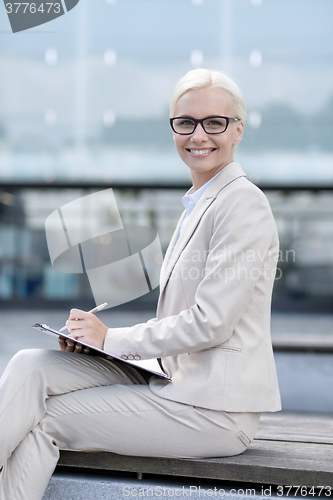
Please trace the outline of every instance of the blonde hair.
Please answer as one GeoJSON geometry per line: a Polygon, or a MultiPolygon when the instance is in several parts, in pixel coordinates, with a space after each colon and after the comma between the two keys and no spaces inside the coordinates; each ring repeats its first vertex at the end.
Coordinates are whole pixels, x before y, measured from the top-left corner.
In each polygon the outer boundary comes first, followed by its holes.
{"type": "Polygon", "coordinates": [[[236,83],[229,77],[225,74],[219,71],[213,71],[206,69],[200,68],[192,70],[185,74],[183,78],[180,79],[175,88],[170,103],[170,117],[174,116],[175,105],[180,97],[188,91],[194,89],[198,89],[210,87],[222,89],[230,95],[231,103],[233,109],[234,117],[244,121],[246,114],[246,104],[241,91],[236,83]]]}

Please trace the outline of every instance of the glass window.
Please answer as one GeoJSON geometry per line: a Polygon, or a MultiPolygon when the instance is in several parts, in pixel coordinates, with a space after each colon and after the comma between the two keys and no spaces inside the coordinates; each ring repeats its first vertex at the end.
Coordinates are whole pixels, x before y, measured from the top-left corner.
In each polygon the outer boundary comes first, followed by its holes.
{"type": "Polygon", "coordinates": [[[250,178],[259,183],[276,185],[297,183],[325,185],[333,180],[333,53],[333,1],[327,0],[82,0],[75,8],[51,22],[13,35],[4,8],[0,6],[0,182],[69,181],[77,182],[94,180],[127,183],[177,183],[189,181],[189,173],[176,154],[168,121],[168,105],[175,82],[189,69],[198,66],[220,69],[229,73],[242,87],[248,106],[245,136],[236,154],[250,178]]]}

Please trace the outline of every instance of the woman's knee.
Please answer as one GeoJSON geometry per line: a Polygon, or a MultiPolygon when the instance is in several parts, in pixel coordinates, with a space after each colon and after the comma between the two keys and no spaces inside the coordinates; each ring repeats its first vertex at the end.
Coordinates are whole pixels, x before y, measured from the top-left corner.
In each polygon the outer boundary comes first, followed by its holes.
{"type": "Polygon", "coordinates": [[[23,373],[27,376],[30,373],[37,370],[42,367],[50,363],[53,358],[58,355],[58,351],[55,351],[43,349],[24,349],[19,351],[13,356],[8,365],[7,369],[14,371],[16,374],[23,373]]]}

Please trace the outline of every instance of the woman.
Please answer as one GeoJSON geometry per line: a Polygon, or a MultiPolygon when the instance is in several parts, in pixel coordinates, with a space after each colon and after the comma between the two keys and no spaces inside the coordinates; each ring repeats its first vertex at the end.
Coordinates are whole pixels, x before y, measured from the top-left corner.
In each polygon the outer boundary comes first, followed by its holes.
{"type": "Polygon", "coordinates": [[[188,72],[176,86],[171,103],[171,124],[178,153],[191,171],[193,186],[183,198],[185,210],[175,231],[161,270],[160,294],[156,318],[129,328],[108,328],[94,315],[75,309],[71,311],[67,326],[74,340],[70,345],[61,342],[61,351],[29,350],[18,353],[9,364],[1,380],[0,397],[0,432],[1,440],[0,463],[4,464],[0,487],[0,498],[4,500],[41,498],[58,460],[60,447],[79,449],[91,448],[131,455],[167,457],[207,457],[235,455],[243,452],[253,439],[261,411],[279,411],[280,401],[270,337],[270,307],[278,250],[277,231],[267,199],[259,189],[249,182],[240,166],[233,161],[234,152],[242,137],[246,109],[243,97],[235,83],[222,73],[199,69],[188,72]],[[110,361],[80,354],[75,342],[81,340],[119,356],[138,355],[143,359],[162,358],[162,365],[173,381],[152,377],[148,384],[134,368],[120,366],[110,361]]]}

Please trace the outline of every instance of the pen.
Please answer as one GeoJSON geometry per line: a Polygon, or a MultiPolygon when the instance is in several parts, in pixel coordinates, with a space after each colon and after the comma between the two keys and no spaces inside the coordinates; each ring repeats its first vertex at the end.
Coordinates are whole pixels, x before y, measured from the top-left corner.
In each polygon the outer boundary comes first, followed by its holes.
{"type": "MultiPolygon", "coordinates": [[[[93,314],[100,311],[106,307],[107,305],[107,303],[104,303],[98,306],[97,306],[89,311],[88,312],[92,314],[93,314]]],[[[61,332],[67,329],[66,325],[59,330],[61,332]]]]}

